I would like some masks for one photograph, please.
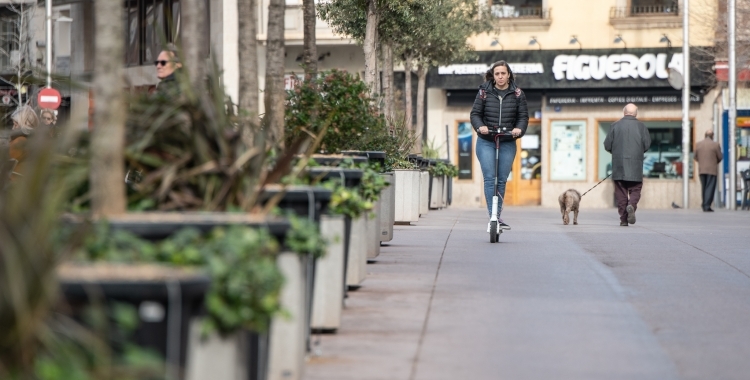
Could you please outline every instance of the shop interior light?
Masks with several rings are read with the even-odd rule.
[[[531,36],[531,40],[529,41],[529,45],[531,46],[535,45],[535,44],[539,46],[539,50],[542,50],[542,46],[541,45],[538,41],[535,36]]]
[[[671,41],[666,34],[662,34],[662,36],[659,42],[662,43],[667,43],[668,48],[671,48],[672,46]]]
[[[617,34],[615,40],[614,38],[614,43],[623,43],[625,49],[627,49],[627,45],[625,41],[620,34]]]

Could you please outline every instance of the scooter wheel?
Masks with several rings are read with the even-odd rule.
[[[498,242],[499,235],[497,231],[498,223],[499,222],[493,221],[491,222],[490,223],[490,243],[494,243]]]

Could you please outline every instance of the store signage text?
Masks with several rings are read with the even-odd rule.
[[[605,96],[550,96],[547,102],[551,105],[586,105],[593,104],[597,105],[612,104],[625,104],[629,103],[644,104],[669,104],[680,103],[682,99],[680,95],[647,95],[633,95],[621,96],[617,95]],[[701,97],[691,95],[691,102],[701,102]]]
[[[453,64],[455,65],[441,66],[438,69],[438,75],[484,75],[491,65],[483,64]],[[544,68],[542,63],[508,63],[511,69],[514,74],[544,74]]]
[[[632,54],[617,54],[597,56],[591,55],[557,55],[554,59],[554,63],[552,69],[555,79],[559,81],[565,79],[570,81],[577,80],[601,80],[605,78],[612,80],[618,80],[628,78],[650,80],[655,76],[660,79],[668,79],[668,73],[667,68],[672,68],[682,72],[683,56],[680,52],[673,54],[667,65],[668,54],[664,53],[656,54],[648,53],[639,57]]]

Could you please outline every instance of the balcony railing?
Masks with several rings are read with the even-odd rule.
[[[518,7],[510,5],[492,5],[490,10],[493,17],[501,19],[515,19],[519,18],[530,19],[550,19],[550,9],[541,7]]]
[[[674,3],[673,5],[649,5],[643,6],[621,7],[612,7],[610,13],[610,18],[615,19],[631,17],[666,16],[679,16],[679,7]]]

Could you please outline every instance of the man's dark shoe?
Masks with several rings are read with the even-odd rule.
[[[635,224],[636,220],[635,214],[635,210],[633,206],[632,205],[628,205],[626,208],[626,210],[628,214],[627,218],[627,222],[630,224]]]
[[[714,212],[714,210],[710,208],[703,210],[705,212]]]
[[[628,226],[628,222],[622,222],[621,221],[620,226]]]

